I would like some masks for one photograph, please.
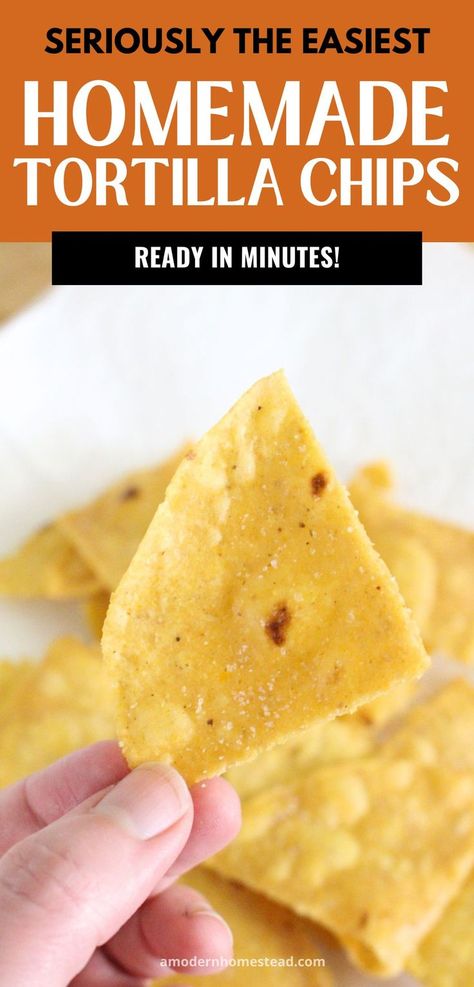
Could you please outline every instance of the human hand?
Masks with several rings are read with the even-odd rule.
[[[66,987],[141,987],[149,978],[163,976],[165,959],[230,957],[233,941],[229,928],[199,893],[182,885],[173,885],[174,879],[225,845],[239,831],[240,809],[236,793],[224,779],[216,778],[189,788],[175,770],[163,765],[144,765],[130,774],[116,742],[101,742],[71,755],[0,793],[0,984],[10,987]]]

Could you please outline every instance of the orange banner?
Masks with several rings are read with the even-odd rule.
[[[182,2],[159,6],[146,0],[135,9],[123,2],[68,5],[49,1],[31,8],[8,6],[3,16],[3,111],[1,165],[1,240],[50,240],[52,230],[421,230],[426,240],[474,240],[474,146],[470,130],[472,119],[471,37],[474,15],[472,6],[457,2],[447,11],[441,4],[397,2],[389,10],[374,1],[328,5],[241,2],[238,6]]]

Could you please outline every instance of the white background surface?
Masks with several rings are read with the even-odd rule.
[[[425,510],[472,526],[474,385],[474,251],[467,246],[442,244],[424,247],[424,287],[158,287],[69,287],[54,289],[0,332],[0,552],[10,550],[36,526],[98,491],[103,485],[129,469],[151,463],[189,437],[196,437],[218,418],[256,378],[283,366],[298,398],[343,480],[361,462],[382,457],[390,459],[398,475],[401,500]],[[0,654],[40,654],[50,639],[67,630],[85,633],[78,613],[67,605],[0,603]],[[375,981],[338,971],[337,985],[367,985]],[[390,983],[411,985],[408,977]]]

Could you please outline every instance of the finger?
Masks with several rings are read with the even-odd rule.
[[[224,778],[215,778],[195,785],[190,789],[194,805],[194,814],[193,825],[190,836],[181,854],[155,890],[157,892],[161,891],[177,878],[226,846],[237,834],[241,825],[241,809],[239,797],[231,785]]]
[[[96,947],[112,937],[139,907],[182,850],[191,830],[194,805],[184,781],[172,768],[164,765],[144,765],[126,776],[96,804],[72,812],[12,847],[0,862],[0,884],[1,944],[0,983],[10,984],[34,982],[36,987],[63,987],[86,966]]]
[[[122,779],[128,772],[128,768],[118,745],[114,740],[97,743],[63,758],[44,770],[36,773],[0,792],[0,856],[16,843],[59,818],[96,792]]]
[[[85,969],[76,977],[71,981],[69,987],[148,987],[149,980],[128,974],[119,968],[113,961],[108,958],[102,950],[97,950]],[[178,987],[174,983],[172,987]]]
[[[149,899],[106,946],[106,953],[125,971],[136,976],[149,977],[162,977],[170,972],[185,969],[189,972],[201,974],[216,972],[223,969],[232,956],[232,933],[226,923],[212,908],[203,896],[193,889],[182,885],[174,885],[158,896]],[[191,960],[194,966],[189,966]]]
[[[237,834],[241,820],[240,802],[235,791],[224,779],[217,778],[194,785],[191,790],[194,806],[194,816],[192,830],[186,845],[176,861],[155,889],[154,893],[169,886],[176,877],[195,866],[227,844]],[[112,950],[108,944],[106,948],[123,966],[128,958],[136,954],[137,961],[133,969],[138,968],[139,948],[138,943],[142,942],[141,936],[137,934],[136,921],[134,917],[114,937]],[[130,939],[134,940],[134,950],[130,944]],[[156,967],[156,955],[153,959]],[[157,975],[155,970],[151,975]]]

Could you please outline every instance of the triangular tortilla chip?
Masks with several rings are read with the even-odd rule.
[[[244,761],[318,720],[346,713],[400,681],[420,675],[428,663],[416,628],[394,582],[359,523],[344,488],[338,483],[281,373],[258,382],[202,440],[180,466],[155,517],[111,603],[104,627],[103,652],[119,687],[118,727],[125,754],[131,766],[152,759],[173,762],[189,782],[224,771],[232,764]]]
[[[243,827],[236,841],[210,861],[210,866],[227,878],[236,879],[325,926],[338,936],[360,968],[382,975],[395,975],[402,970],[409,956],[435,923],[467,877],[474,862],[474,776],[469,753],[462,763],[452,720],[438,717],[440,698],[433,699],[437,712],[431,718],[427,704],[425,743],[433,743],[440,755],[438,764],[428,764],[414,757],[402,757],[390,741],[378,755],[322,768],[294,784],[277,786],[245,802]],[[474,747],[474,690],[467,685],[460,716],[466,746]],[[408,721],[403,731],[406,746],[409,731]],[[419,736],[419,729],[415,720],[413,734]],[[454,752],[458,769],[453,768]]]
[[[427,987],[471,987],[474,983],[474,873],[472,873],[465,885],[444,912],[439,922],[422,943],[416,953],[410,959],[407,969]]]
[[[127,568],[165,493],[166,488],[183,457],[190,447],[186,444],[165,461],[155,467],[134,472],[123,478],[90,503],[59,518],[57,523],[60,529],[95,573],[101,585],[110,591],[115,589]]]
[[[401,508],[390,500],[391,476],[385,464],[377,463],[363,468],[354,478],[350,486],[350,496],[370,537],[398,581],[402,593],[415,615],[428,648],[467,663],[474,663],[474,615],[473,596],[474,574],[474,532]]]
[[[87,646],[73,638],[62,638],[53,643],[41,662],[30,666],[8,701],[7,708],[2,709],[0,732],[0,785],[10,784],[33,771],[40,769],[72,751],[88,744],[114,736],[113,713],[114,700],[112,687],[100,656],[100,648]]]
[[[194,976],[184,969],[179,972],[179,987],[208,984],[217,987],[283,987],[332,987],[333,979],[328,968],[322,966],[325,961],[315,935],[305,922],[286,910],[234,883],[223,880],[199,867],[186,876],[182,882],[198,890],[224,918],[231,928],[234,936],[234,950],[235,964],[222,973]],[[176,974],[171,978],[165,978],[155,982],[156,987],[176,983]],[[283,959],[291,960],[288,966],[283,965]],[[316,965],[316,961],[321,961],[321,967]]]
[[[50,524],[31,536],[15,553],[0,560],[0,595],[24,598],[45,598],[55,600],[85,598],[99,589],[99,584],[95,575],[67,539],[58,529],[55,524]]]

